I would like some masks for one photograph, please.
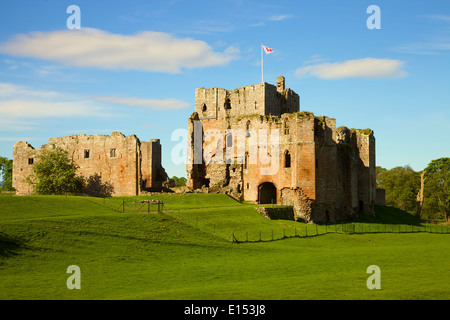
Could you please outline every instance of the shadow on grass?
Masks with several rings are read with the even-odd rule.
[[[375,216],[359,213],[359,217],[357,219],[351,220],[336,221],[336,223],[324,222],[316,222],[316,224],[321,225],[348,224],[349,223],[383,224],[398,225],[405,225],[420,226],[424,221],[407,212],[395,207],[389,206],[375,206]]]
[[[361,214],[357,221],[358,222],[372,223],[389,224],[398,224],[419,226],[424,222],[413,215],[405,211],[395,207],[389,206],[375,206],[375,212],[376,216],[375,217],[367,215]]]
[[[22,243],[20,240],[12,238],[6,234],[0,232],[0,256],[3,257],[8,257],[15,256],[18,254],[17,252],[22,245]]]

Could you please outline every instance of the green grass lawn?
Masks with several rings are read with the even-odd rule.
[[[101,199],[77,197],[26,197],[0,196],[0,299],[420,299],[450,299],[450,275],[447,270],[450,263],[450,234],[412,233],[398,234],[394,233],[352,234],[331,233],[311,238],[290,238],[277,241],[246,243],[232,243],[226,240],[232,232],[241,237],[248,231],[277,232],[308,229],[314,231],[316,226],[290,221],[271,221],[259,215],[249,205],[242,205],[223,195],[190,194],[186,197],[179,195],[160,195],[171,210],[167,213],[120,213],[103,204]],[[378,265],[381,270],[381,290],[370,290],[366,287],[367,269],[371,265]],[[70,275],[65,272],[69,265],[78,265],[81,271],[81,290],[69,290],[65,283]],[[363,217],[361,223],[367,225],[374,223],[391,223],[388,209],[382,208],[380,220],[370,221],[371,217]],[[391,218],[400,219],[397,223],[407,223],[394,211]],[[319,225],[319,233],[325,226]]]

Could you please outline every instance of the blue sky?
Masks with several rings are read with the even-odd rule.
[[[142,140],[161,138],[163,149],[163,165],[169,175],[186,176],[185,164],[179,164],[171,158],[171,152],[181,141],[171,141],[173,131],[187,128],[187,119],[194,110],[194,90],[198,87],[219,87],[230,89],[261,82],[260,49],[261,42],[274,49],[274,53],[264,56],[264,82],[275,83],[276,76],[285,75],[287,86],[300,94],[301,109],[338,119],[337,126],[374,129],[376,139],[377,164],[386,168],[409,165],[415,170],[421,170],[433,159],[450,156],[450,1],[366,1],[362,0],[272,1],[64,1],[60,0],[34,1],[0,1],[0,155],[12,158],[12,146],[15,141],[27,141],[37,149],[52,137],[76,134],[110,134],[114,131],[136,135]],[[81,30],[68,30],[67,21],[71,14],[66,12],[70,5],[80,6]],[[373,13],[365,12],[371,4],[380,7],[380,29],[369,29],[366,23]]]

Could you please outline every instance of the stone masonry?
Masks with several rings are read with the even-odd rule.
[[[114,132],[110,135],[74,135],[63,137],[51,138],[48,143],[36,150],[26,142],[16,142],[13,147],[13,185],[18,195],[24,195],[29,194],[33,191],[31,186],[24,179],[33,172],[33,165],[41,151],[55,146],[60,147],[68,151],[69,155],[79,167],[77,174],[91,181],[97,181],[102,184],[110,186],[111,195],[118,196],[129,196],[138,195],[148,191],[161,191],[163,184],[167,179],[166,173],[161,164],[161,145],[159,139],[153,139],[148,142],[141,141],[134,135],[126,136],[118,132]],[[95,191],[96,190],[84,190],[84,192]]]
[[[198,88],[195,92],[195,111],[188,120],[188,153],[187,170],[188,186],[193,189],[202,189],[211,192],[224,192],[237,199],[258,203],[275,203],[293,206],[296,219],[300,218],[310,221],[335,221],[357,217],[360,212],[373,215],[376,194],[375,173],[375,139],[372,129],[350,129],[346,127],[336,128],[336,120],[325,116],[316,117],[313,113],[305,111],[300,112],[300,96],[290,89],[285,89],[285,80],[282,76],[277,78],[277,86],[266,83],[261,83],[232,90],[217,88]]]

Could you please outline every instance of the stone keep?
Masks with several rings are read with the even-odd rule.
[[[375,140],[372,129],[350,129],[346,127],[336,128],[336,120],[325,116],[317,117],[312,112],[300,111],[300,96],[290,89],[285,89],[285,77],[279,76],[276,86],[266,83],[261,83],[232,90],[217,88],[199,88],[195,90],[195,111],[188,120],[188,148],[187,171],[188,186],[194,189],[202,189],[211,192],[224,192],[237,199],[258,203],[274,203],[292,205],[296,219],[302,218],[308,221],[333,221],[355,218],[360,212],[373,215],[376,195],[375,170]],[[268,164],[267,158],[272,159]]]
[[[63,137],[50,138],[49,143],[36,150],[26,142],[16,142],[13,147],[13,185],[18,195],[30,194],[33,190],[31,186],[24,179],[31,174],[37,157],[42,150],[56,146],[68,151],[69,155],[79,167],[77,174],[86,178],[92,177],[96,175],[100,177],[102,183],[107,183],[112,186],[112,196],[132,196],[141,194],[147,191],[161,191],[163,184],[168,178],[161,164],[161,145],[159,139],[153,139],[148,142],[141,141],[134,135],[126,136],[118,132],[114,132],[110,135],[75,135]]]

